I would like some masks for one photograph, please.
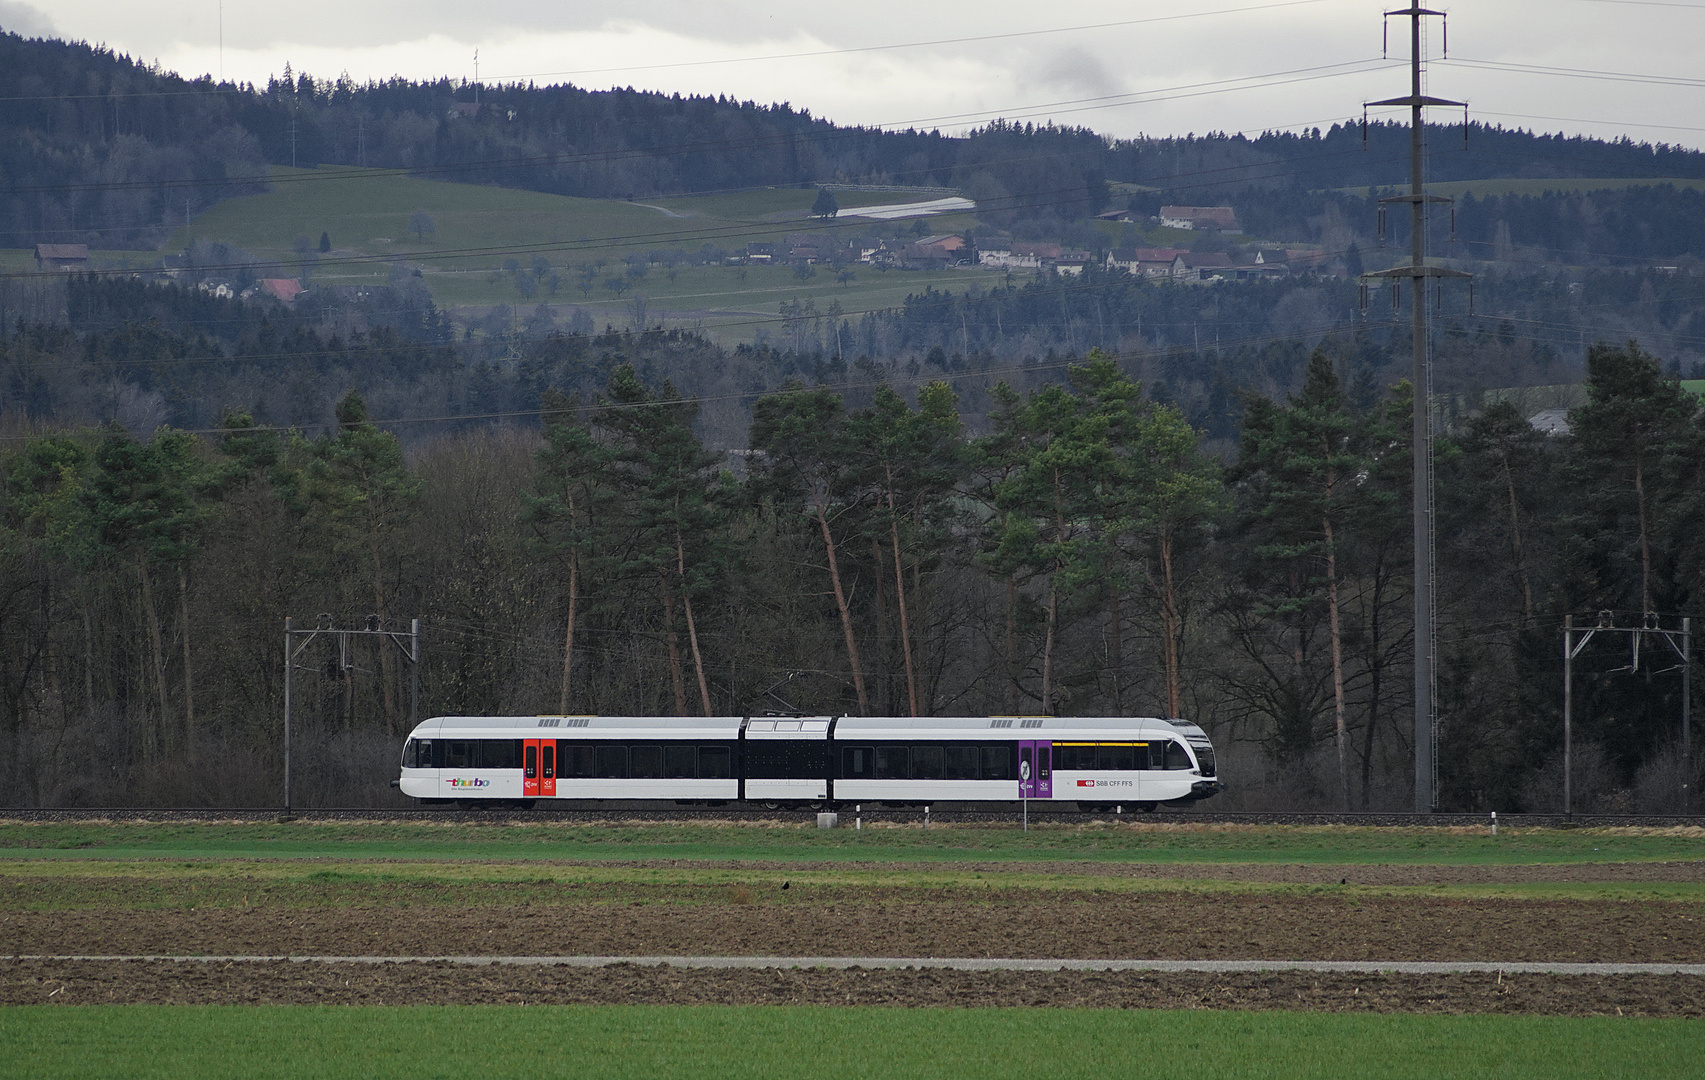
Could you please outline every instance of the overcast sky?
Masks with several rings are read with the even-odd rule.
[[[787,4],[710,0],[551,3],[547,0],[298,0],[284,4],[204,0],[0,0],[0,27],[21,33],[87,40],[192,77],[205,73],[261,83],[288,64],[319,77],[475,77],[487,82],[522,80],[730,95],[762,102],[787,101],[840,123],[928,126],[957,131],[997,116],[1083,125],[1113,136],[1320,126],[1360,116],[1362,101],[1406,94],[1407,71],[1380,63],[1382,4],[1371,0],[1176,0],[1118,5],[1067,0],[1044,4],[991,0]],[[1705,39],[1705,0],[1483,0],[1450,8],[1450,60],[1430,66],[1428,93],[1469,102],[1474,116],[1486,123],[1705,147],[1705,72],[1697,62]],[[1408,58],[1407,19],[1391,19],[1392,58]],[[1442,46],[1437,19],[1428,19],[1427,53],[1436,57]]]

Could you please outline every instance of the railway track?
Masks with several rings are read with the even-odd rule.
[[[527,809],[497,808],[470,810],[455,808],[293,808],[287,818],[303,822],[488,823],[499,821],[566,824],[605,821],[672,823],[695,822],[755,822],[811,823],[817,818],[814,810],[754,808],[643,806],[582,806]],[[1414,813],[1221,812],[1091,813],[1032,806],[1027,815],[1032,823],[1068,824],[1101,821],[1153,824],[1216,824],[1368,827],[1489,827],[1491,820],[1488,814]],[[0,821],[43,823],[120,822],[203,823],[276,822],[287,817],[279,807],[148,808],[110,807],[106,808],[0,808]],[[1017,824],[1025,817],[1022,809],[962,809],[946,804],[929,808],[841,807],[840,826],[849,827],[856,818],[868,823],[907,824]],[[1705,827],[1705,815],[1499,814],[1499,826],[1531,828],[1644,827]]]

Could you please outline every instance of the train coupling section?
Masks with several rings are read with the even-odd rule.
[[[1224,785],[1216,780],[1206,780],[1192,783],[1191,797],[1195,799],[1208,798],[1224,790]]]

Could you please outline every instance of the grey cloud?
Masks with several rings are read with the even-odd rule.
[[[0,28],[27,37],[47,37],[56,36],[57,31],[50,19],[43,13],[25,4],[7,0],[0,0]]]
[[[1085,97],[1114,95],[1125,92],[1127,88],[1107,68],[1100,59],[1083,48],[1069,47],[1052,51],[1034,72],[1034,80],[1040,84]]]

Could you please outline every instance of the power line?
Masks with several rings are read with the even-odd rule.
[[[1457,57],[1433,61],[1444,65],[1560,77],[1607,81],[1620,81],[1641,84],[1676,86],[1693,88],[1705,87],[1705,79],[1649,73],[1631,73],[1546,65],[1538,65]]]
[[[1696,132],[1705,131],[1705,127],[1650,123],[1643,121],[1611,120],[1601,120],[1586,118],[1498,112],[1483,110],[1477,110],[1482,116],[1506,117],[1520,119],[1547,120],[1565,123],[1574,123],[1616,127],[1623,128],[1632,127],[1663,130],[1675,130]]]

